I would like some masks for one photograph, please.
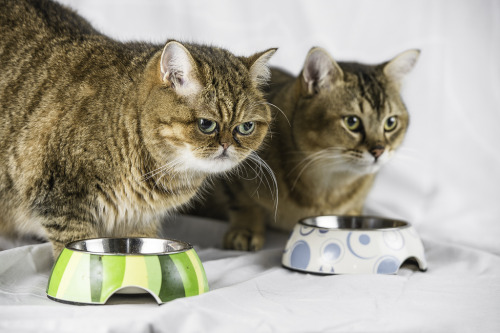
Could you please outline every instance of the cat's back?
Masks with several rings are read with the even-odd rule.
[[[18,136],[19,132],[26,124],[35,109],[41,105],[41,101],[49,96],[51,91],[65,91],[61,87],[70,67],[74,67],[70,60],[70,54],[74,54],[78,46],[86,39],[102,39],[106,38],[92,28],[88,22],[71,10],[55,2],[48,0],[0,0],[0,69],[0,135],[0,155],[5,154],[11,137]],[[66,81],[65,90],[69,89]]]
[[[146,64],[151,54],[157,51],[154,46],[136,43],[119,43],[94,30],[86,20],[71,10],[55,2],[47,0],[0,0],[0,88],[0,193],[3,185],[9,183],[4,176],[11,168],[8,160],[29,154],[13,154],[17,151],[24,152],[26,147],[30,147],[29,152],[41,158],[46,155],[58,160],[59,149],[47,149],[56,147],[68,137],[79,137],[80,141],[70,141],[75,147],[86,144],[85,135],[77,136],[85,131],[105,142],[112,130],[106,123],[117,123],[118,111],[127,89],[133,86]],[[107,119],[107,121],[94,121],[97,119]]]
[[[36,110],[42,110],[47,103],[62,103],[61,109],[66,109],[79,98],[82,92],[102,91],[104,89],[119,88],[131,80],[130,75],[141,70],[150,56],[157,49],[150,45],[135,43],[124,44],[117,42],[95,30],[87,21],[72,10],[52,0],[0,0],[0,88],[0,121],[8,116],[12,128],[21,127]],[[0,140],[5,130],[0,124]]]
[[[280,68],[273,67],[270,68],[271,74],[271,78],[269,83],[264,89],[267,98],[271,103],[276,104],[276,103],[281,104],[281,103],[285,96],[283,96],[285,88],[291,85],[295,80],[294,76],[288,72]],[[276,107],[271,111],[276,112],[280,112]]]
[[[292,80],[296,78],[290,73],[280,68],[273,67],[272,69],[271,67],[271,84],[280,84],[291,81]]]
[[[82,35],[98,35],[99,33],[84,19],[70,9],[60,4],[50,0],[0,0],[0,35],[2,36],[0,43],[4,45],[8,44],[15,40],[25,42],[30,39],[34,39],[63,36],[71,36],[76,37]]]
[[[47,73],[52,72],[54,78],[72,65],[68,60],[70,53],[78,52],[77,48],[89,40],[105,40],[106,37],[97,32],[88,22],[70,9],[50,0],[0,0],[0,68],[0,94],[3,114],[8,108],[12,109],[19,99],[29,101],[28,95],[40,89],[41,77],[48,77]]]

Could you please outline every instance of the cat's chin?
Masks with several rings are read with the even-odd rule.
[[[192,152],[185,153],[182,158],[185,169],[196,173],[213,174],[217,174],[226,172],[232,169],[237,166],[240,161],[237,157],[233,147],[230,147],[225,153],[221,148],[214,154],[210,156],[206,157],[198,157],[194,156]]]
[[[206,173],[211,174],[216,174],[226,172],[232,169],[237,165],[237,161],[233,161],[232,159],[228,158],[216,158],[212,159],[206,159],[200,160],[190,165],[190,169],[196,172]]]
[[[237,165],[239,161],[235,158],[228,155],[224,156],[221,155],[202,158],[195,157],[190,154],[183,157],[184,170],[191,172],[197,173],[208,174],[216,174],[226,172],[232,169]]]
[[[382,159],[384,160],[379,160],[375,162],[368,163],[364,162],[355,163],[351,164],[350,171],[353,173],[361,175],[365,175],[377,173],[387,162],[389,160],[385,159]]]
[[[350,169],[351,172],[361,175],[365,175],[377,173],[391,158],[392,154],[387,152],[382,155],[376,160],[369,154],[367,153],[360,159],[351,162]]]
[[[350,170],[351,172],[356,174],[363,175],[373,174],[378,172],[382,166],[382,164],[380,163],[374,163],[370,165],[357,165],[353,166]]]

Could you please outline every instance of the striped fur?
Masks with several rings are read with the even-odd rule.
[[[120,43],[100,34],[83,19],[69,9],[48,0],[0,0],[0,160],[0,232],[12,234],[33,233],[52,241],[56,255],[66,243],[78,239],[109,236],[155,236],[159,220],[165,214],[188,202],[197,192],[207,176],[230,170],[260,146],[267,132],[271,114],[258,87],[269,71],[264,64],[273,53],[273,49],[247,57],[238,57],[225,50],[216,47],[171,41],[164,45],[141,43]],[[191,89],[189,95],[180,92],[179,85],[185,82],[180,71],[165,77],[162,66],[174,63],[164,53],[169,45],[176,51],[184,52],[183,60],[189,62],[189,81],[200,89]],[[198,123],[201,118],[218,122],[218,129],[209,135],[202,132]],[[255,129],[250,135],[240,136],[235,129],[246,122],[255,122]]]

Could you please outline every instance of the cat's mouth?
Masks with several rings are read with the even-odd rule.
[[[220,149],[207,156],[196,156],[191,153],[187,154],[183,164],[192,171],[197,172],[208,173],[213,174],[222,173],[228,171],[233,168],[238,164],[239,160],[236,153],[233,148],[221,149]]]
[[[386,164],[390,157],[388,153],[381,154],[380,156],[374,157],[371,153],[366,153],[361,156],[357,159],[353,161],[352,166],[353,171],[363,174],[369,174],[378,172],[383,165]]]
[[[226,149],[220,153],[213,157],[209,158],[206,165],[210,168],[207,170],[211,173],[219,173],[228,171],[234,167],[238,164],[238,160],[230,153]]]
[[[214,158],[214,159],[219,160],[229,159],[230,157],[228,152],[227,149],[224,149],[221,153]]]

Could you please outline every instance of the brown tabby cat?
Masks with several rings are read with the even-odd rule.
[[[66,243],[78,239],[109,236],[156,236],[160,216],[191,200],[207,176],[229,170],[258,148],[267,133],[271,113],[258,86],[270,76],[266,63],[276,49],[272,49],[249,57],[237,57],[220,48],[171,41],[161,46],[142,43],[119,43],[97,32],[82,18],[67,8],[48,0],[0,0],[0,232],[7,234],[33,234],[50,239],[56,256]]]
[[[374,66],[352,63],[335,62],[327,52],[320,48],[312,48],[308,55],[302,73],[296,78],[278,70],[273,70],[269,101],[277,107],[274,111],[275,120],[270,141],[261,155],[276,174],[277,191],[262,188],[273,182],[272,177],[262,175],[252,180],[244,180],[259,171],[259,167],[248,163],[246,169],[240,172],[241,177],[225,184],[229,207],[230,229],[225,237],[224,244],[226,248],[245,250],[257,250],[263,246],[265,225],[288,231],[302,218],[315,215],[336,214],[361,214],[365,199],[372,185],[376,173],[392,156],[403,140],[408,124],[408,114],[399,92],[402,79],[413,67],[419,55],[417,50],[406,51],[388,62]]]

